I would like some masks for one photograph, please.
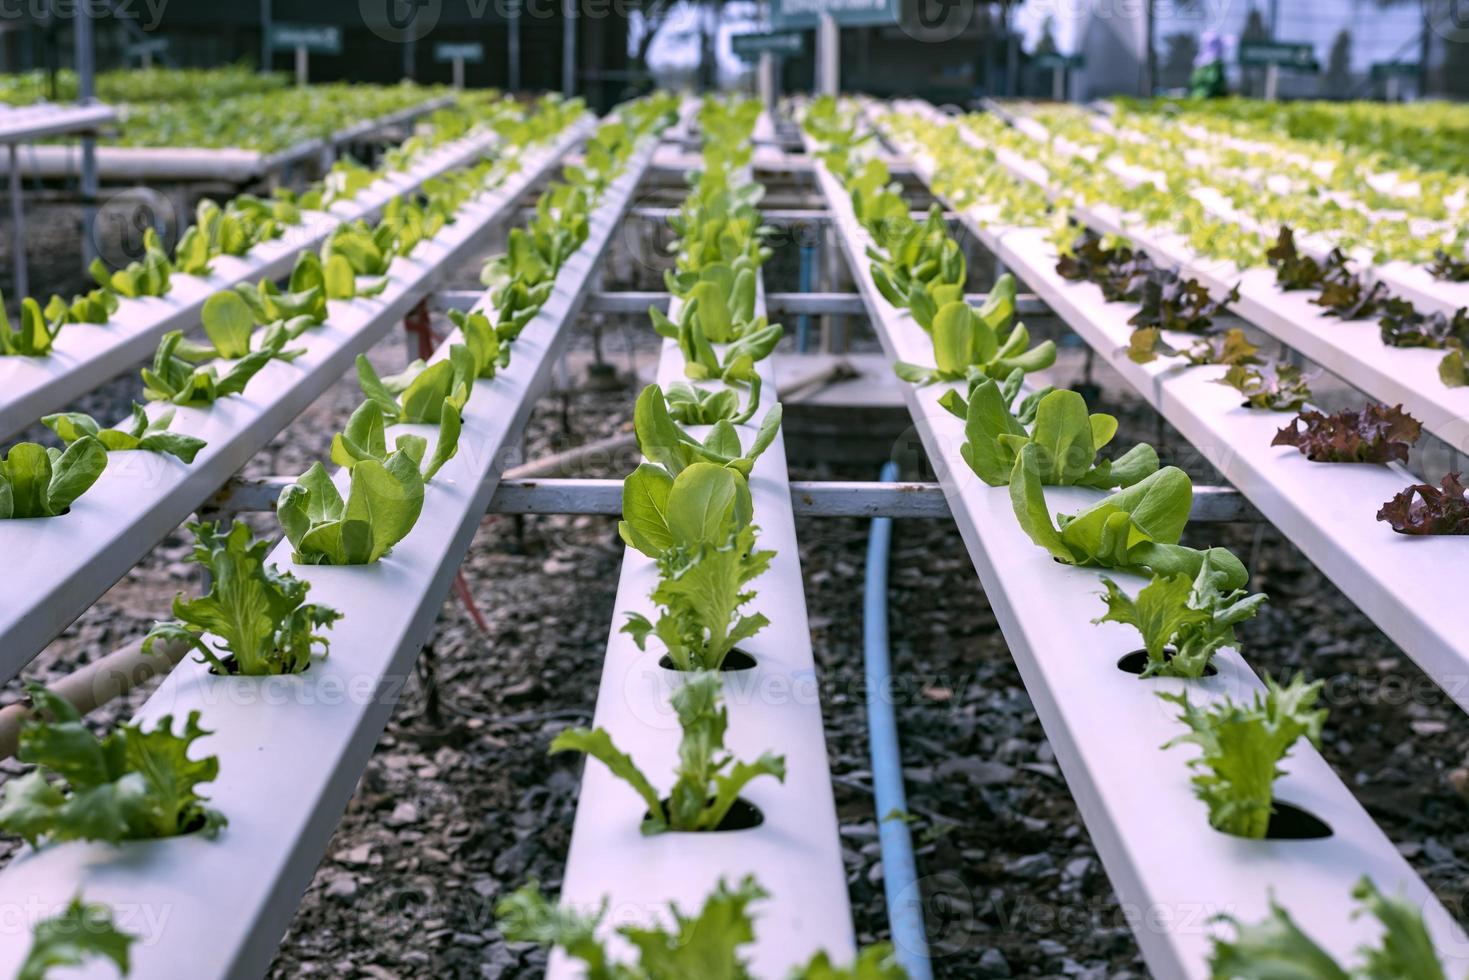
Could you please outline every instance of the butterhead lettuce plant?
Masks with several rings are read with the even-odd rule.
[[[72,503],[94,484],[106,467],[107,451],[100,439],[90,435],[81,435],[70,444],[65,451],[32,443],[17,443],[0,461],[0,519],[17,519],[55,517],[65,513]]]
[[[656,560],[660,580],[651,597],[661,610],[656,622],[634,612],[624,628],[643,649],[651,635],[663,643],[676,670],[717,670],[740,641],[750,638],[769,623],[763,614],[742,615],[739,610],[755,597],[747,585],[767,569],[774,553],[756,550],[750,493],[743,477],[733,469],[701,460],[684,467],[676,478],[660,467],[644,463],[624,481],[621,537],[631,547]]]

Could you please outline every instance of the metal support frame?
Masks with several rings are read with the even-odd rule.
[[[510,0],[507,16],[507,89],[512,93],[519,92],[521,81],[521,48],[520,39],[521,17],[523,5],[522,0]]]
[[[860,518],[947,519],[951,514],[944,490],[937,482],[790,481],[793,511],[797,516],[831,518]],[[619,479],[504,479],[499,483],[487,512],[505,515],[594,515],[617,516],[621,514],[623,481]],[[282,488],[296,481],[295,477],[232,478],[211,501],[211,507],[222,512],[237,513],[273,510]],[[1213,523],[1258,521],[1260,517],[1240,494],[1231,487],[1196,486],[1190,520]]]
[[[92,231],[96,216],[96,201],[98,186],[95,136],[87,131],[82,138],[80,195],[83,206],[82,267],[88,268],[98,252]],[[95,104],[95,53],[92,14],[89,4],[79,4],[75,13],[74,36],[75,60],[78,77],[78,102],[84,106]]]
[[[854,316],[866,313],[860,294],[855,292],[767,293],[767,312],[772,316],[804,316],[834,314]],[[670,294],[656,291],[606,291],[589,294],[585,308],[586,312],[614,315],[644,316],[652,305],[666,312],[671,300]],[[467,311],[481,294],[468,290],[447,290],[436,293],[432,300],[434,308],[441,311],[454,310]],[[1049,315],[1051,309],[1034,294],[1024,293],[1016,297],[1016,312],[1022,316]],[[973,304],[983,304],[988,294],[975,293],[966,295],[966,300]]]
[[[8,194],[11,206],[14,278],[14,292],[19,302],[29,295],[28,278],[28,269],[25,250],[24,209],[22,195],[18,145],[12,142],[8,147],[9,174],[8,181]]]
[[[562,6],[563,22],[562,55],[563,59],[562,72],[562,92],[565,97],[570,98],[576,94],[576,66],[578,15],[578,0],[563,0]]]
[[[816,31],[816,90],[818,95],[837,95],[840,85],[840,29],[835,16],[828,12],[823,12],[819,18]]]

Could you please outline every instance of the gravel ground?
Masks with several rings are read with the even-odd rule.
[[[483,522],[463,569],[491,631],[482,636],[456,601],[447,598],[413,684],[392,717],[271,968],[272,977],[491,978],[538,975],[544,954],[503,940],[492,923],[494,900],[531,877],[559,887],[578,787],[579,761],[545,757],[552,736],[591,717],[622,552],[612,519],[597,517],[488,518]],[[897,704],[907,783],[938,976],[947,977],[1063,976],[1127,978],[1147,974],[953,524],[946,521],[903,521],[895,531],[889,586],[894,664],[910,685]],[[1256,669],[1326,678],[1332,708],[1323,753],[1407,857],[1459,916],[1469,878],[1469,822],[1464,813],[1469,720],[1273,529],[1239,525],[1210,530],[1208,544],[1226,544],[1245,558],[1272,602],[1239,632]],[[802,519],[798,528],[814,644],[825,682],[825,723],[854,915],[863,944],[888,935],[861,697],[861,587],[868,526],[862,521]],[[52,678],[141,634],[194,579],[183,530],[167,539],[32,665],[27,677]],[[529,458],[624,429],[630,420],[632,391],[576,390],[540,400],[525,439]],[[319,456],[358,399],[354,380],[345,377],[251,463],[249,473],[294,473]],[[1099,365],[1100,407],[1121,417],[1120,444],[1147,438],[1202,480],[1217,480],[1150,411],[1124,395],[1120,380]],[[792,445],[797,478],[871,479],[878,463],[850,471],[806,463]],[[136,385],[130,380],[108,386],[87,401],[87,409],[119,415]],[[402,338],[396,335],[375,347],[372,358],[387,371],[405,362]],[[94,716],[99,728],[124,718],[147,692],[138,692]],[[1068,349],[1057,372],[1062,384],[1081,378],[1081,356]],[[608,328],[604,350],[612,363],[624,364],[623,331]],[[622,476],[626,466],[607,466],[585,476]],[[618,273],[620,283],[644,279],[629,267]],[[0,699],[19,696],[12,682]]]

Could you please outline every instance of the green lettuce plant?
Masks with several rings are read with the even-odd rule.
[[[1016,408],[1025,372],[1016,367],[1002,383],[986,377],[972,386],[967,404],[955,389],[947,392],[940,401],[950,411],[966,420],[966,440],[960,452],[973,471],[990,486],[1008,486],[1022,448],[1032,444],[1038,446],[1039,479],[1042,484],[1060,486],[1079,485],[1102,489],[1131,486],[1158,470],[1157,451],[1142,442],[1114,460],[1096,460],[1098,452],[1111,442],[1119,426],[1115,417],[1101,413],[1089,414],[1083,396],[1073,391],[1048,388],[1027,395]]]
[[[652,927],[625,923],[615,929],[636,956],[636,962],[616,962],[598,935],[609,910],[605,901],[595,914],[587,915],[549,903],[534,880],[499,901],[496,907],[497,928],[512,942],[528,942],[561,949],[583,965],[588,980],[753,980],[739,949],[755,941],[755,922],[749,906],[769,896],[750,875],[732,890],[721,878],[697,914],[686,914],[673,903]],[[897,964],[891,944],[881,943],[861,950],[853,965],[834,967],[826,951],[817,952],[808,963],[793,970],[787,980],[904,980],[908,974]]]
[[[682,732],[676,778],[666,802],[629,756],[617,749],[605,729],[570,728],[553,739],[550,752],[579,751],[605,764],[614,775],[628,782],[649,807],[640,828],[644,836],[667,832],[705,832],[718,830],[744,787],[755,778],[767,775],[785,781],[785,759],[765,752],[753,763],[738,762],[724,748],[729,713],[722,703],[722,680],[715,671],[699,671],[674,690],[672,701]]]
[[[349,469],[365,459],[386,463],[389,457],[386,441],[386,421],[380,403],[367,399],[352,413],[344,430],[334,435],[331,447],[331,462]],[[461,422],[459,412],[449,407],[442,413],[433,454],[424,462],[427,451],[427,439],[416,434],[404,433],[396,436],[394,450],[410,457],[420,464],[423,481],[429,482],[443,465],[457,454]]]
[[[107,449],[97,437],[82,435],[72,442],[65,451],[32,443],[15,444],[0,461],[0,519],[48,518],[61,515],[96,482],[106,467]]]
[[[708,435],[701,441],[688,434],[672,417],[669,402],[660,386],[655,384],[645,387],[635,404],[634,429],[640,451],[651,461],[665,468],[671,476],[677,476],[688,466],[701,461],[731,468],[748,478],[758,457],[775,441],[782,419],[782,410],[779,402],[766,412],[748,448],[744,448],[733,420],[726,418],[714,422]]]
[[[4,298],[0,294],[0,356],[16,356],[39,357],[48,355],[52,349],[55,338],[66,321],[47,318],[35,299],[27,297],[21,303],[21,327],[15,330],[3,308]]]
[[[1234,626],[1255,616],[1267,597],[1259,593],[1250,595],[1243,589],[1226,589],[1222,585],[1229,571],[1215,567],[1215,555],[1206,552],[1198,574],[1192,581],[1182,575],[1169,577],[1157,576],[1133,598],[1124,593],[1112,579],[1104,577],[1106,613],[1093,623],[1116,622],[1134,626],[1141,633],[1148,661],[1141,676],[1203,677],[1213,656],[1223,648],[1237,646]]]
[[[320,462],[316,463],[295,483],[283,488],[276,511],[283,530],[294,547],[293,560],[301,564],[354,565],[375,563],[412,530],[422,510],[425,484],[419,468],[421,460],[405,450],[397,450],[382,461],[365,457],[351,467],[348,496],[344,499]]]
[[[248,526],[237,522],[224,534],[216,524],[197,523],[188,525],[196,540],[191,560],[209,569],[211,586],[207,595],[187,601],[179,592],[172,601],[173,621],[156,623],[143,640],[143,653],[152,653],[158,641],[182,643],[195,650],[219,673],[252,676],[298,673],[310,666],[314,646],[319,643],[324,654],[329,640],[314,631],[332,625],[342,614],[324,606],[304,602],[311,585],[264,563],[270,542],[253,539]],[[207,632],[219,640],[213,648],[203,640]]]
[[[172,407],[162,412],[154,419],[149,419],[145,407],[134,402],[129,426],[125,428],[103,428],[90,415],[75,412],[54,414],[43,417],[42,422],[49,428],[68,446],[85,437],[96,438],[108,452],[137,450],[172,455],[186,463],[192,463],[197,454],[207,444],[204,440],[185,434],[168,431],[176,413]]]
[[[172,266],[155,229],[149,227],[144,234],[144,256],[141,260],[132,262],[122,269],[109,272],[106,265],[100,258],[94,259],[89,269],[94,280],[101,287],[127,298],[158,297],[166,295],[170,291]]]
[[[1328,710],[1315,708],[1323,682],[1307,683],[1299,674],[1284,688],[1267,676],[1264,697],[1257,693],[1250,703],[1239,703],[1228,697],[1199,708],[1190,702],[1188,693],[1158,693],[1160,698],[1181,707],[1179,719],[1190,731],[1166,743],[1165,748],[1187,743],[1196,745],[1203,751],[1188,764],[1197,772],[1192,778],[1195,793],[1208,806],[1210,823],[1216,830],[1245,838],[1264,839],[1274,810],[1273,782],[1285,772],[1277,767],[1297,740],[1303,737],[1318,745]]]
[[[656,636],[665,646],[671,661],[677,670],[718,669],[740,641],[750,638],[769,623],[764,614],[741,615],[739,609],[755,597],[746,586],[767,569],[774,553],[755,550],[757,530],[752,523],[752,500],[743,476],[731,468],[701,461],[689,464],[674,477],[661,467],[643,463],[623,483],[623,516],[618,532],[627,545],[656,560],[660,581],[650,597],[662,610],[656,623],[634,612],[623,629],[645,650],[648,636]]]
[[[73,704],[36,683],[26,688],[37,714],[21,728],[17,758],[38,768],[7,783],[0,801],[0,829],[21,836],[34,847],[42,841],[97,840],[110,842],[171,837],[196,832],[212,837],[227,823],[223,815],[205,806],[196,789],[198,784],[212,782],[218,774],[218,758],[190,759],[191,744],[208,733],[198,725],[199,712],[191,712],[180,735],[173,734],[173,717],[164,715],[150,732],[135,724],[122,724],[101,740],[89,732]]]
[[[1210,957],[1211,976],[1219,980],[1241,977],[1298,978],[1314,980],[1448,980],[1431,937],[1423,921],[1421,910],[1405,898],[1385,896],[1371,879],[1363,875],[1351,893],[1359,904],[1356,916],[1371,915],[1381,925],[1381,935],[1376,944],[1359,946],[1362,965],[1347,970],[1305,933],[1284,908],[1271,897],[1269,917],[1257,923],[1244,924],[1231,914],[1219,917],[1234,928],[1234,938],[1214,937]]]
[[[218,364],[196,365],[196,361],[214,356],[214,349],[186,342],[180,330],[168,332],[161,340],[151,365],[142,369],[145,398],[149,401],[166,401],[185,406],[206,406],[220,399],[243,392],[250,379],[270,362],[280,356],[280,351],[267,348],[250,352],[222,369]]]
[[[32,944],[15,980],[44,980],[55,968],[82,967],[89,959],[106,959],[112,961],[121,976],[128,976],[130,969],[130,947],[139,938],[117,928],[113,921],[111,907],[98,903],[84,903],[79,892],[60,913],[35,923]]]
[[[1219,574],[1219,588],[1231,590],[1244,587],[1249,577],[1240,561],[1225,548],[1201,551],[1178,544],[1192,507],[1192,485],[1184,471],[1168,466],[1072,515],[1059,515],[1059,527],[1053,522],[1044,496],[1042,477],[1049,464],[1042,446],[1030,442],[1020,450],[1010,481],[1010,496],[1018,521],[1030,538],[1062,563],[1150,573],[1167,577],[1183,575],[1192,581],[1208,559]]]

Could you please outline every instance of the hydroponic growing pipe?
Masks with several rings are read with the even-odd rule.
[[[878,821],[884,888],[893,945],[899,962],[912,980],[932,980],[932,975],[910,831],[906,819],[906,804],[892,691],[888,628],[887,591],[892,518],[878,517],[871,521],[864,585],[864,663],[874,800]],[[880,479],[885,482],[896,481],[900,469],[891,460],[882,467]]]

